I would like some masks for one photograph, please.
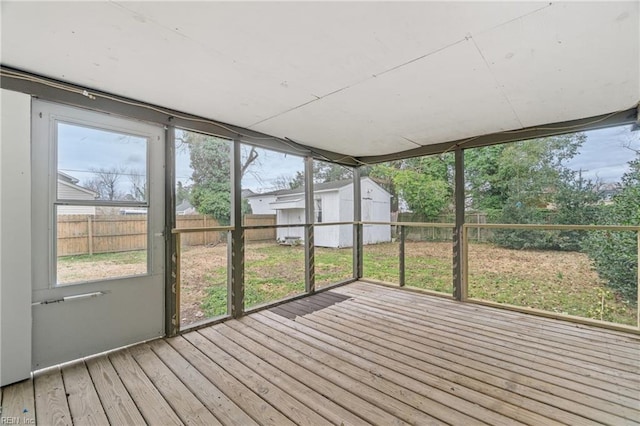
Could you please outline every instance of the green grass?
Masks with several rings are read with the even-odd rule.
[[[304,248],[300,246],[295,247],[274,245],[254,246],[248,245],[246,250],[245,275],[245,308],[249,308],[304,292]],[[439,291],[450,292],[451,286],[451,266],[444,260],[416,257],[407,259],[406,278],[407,285]],[[318,247],[315,251],[316,277],[316,284],[318,288],[352,277],[353,253],[352,248],[335,249]],[[366,277],[382,281],[398,282],[398,269],[397,244],[367,245],[363,254],[364,268]],[[206,278],[210,285],[207,298],[202,305],[203,312],[210,317],[227,313],[227,292],[226,283],[226,268],[222,267],[212,271]]]
[[[447,261],[440,259],[421,257],[410,257],[405,259],[405,285],[407,286],[436,291],[449,294],[452,294],[453,288],[452,267],[451,260]]]
[[[472,246],[469,290],[470,297],[624,324],[635,325],[636,311],[633,302],[624,301],[601,283],[596,273],[590,270],[588,260],[578,253],[556,252],[515,251],[488,245]],[[249,308],[304,292],[304,247],[252,244],[246,247],[245,259],[245,307]],[[407,243],[405,285],[452,294],[451,243]],[[316,284],[317,288],[352,277],[352,248],[343,249],[315,248]],[[364,246],[364,277],[392,283],[399,282],[398,243]],[[213,267],[203,276],[208,286],[201,308],[208,317],[227,314],[227,267]],[[60,265],[78,265],[80,271],[88,269],[90,264],[126,265],[144,263],[146,259],[146,251],[60,257],[58,261]],[[587,263],[576,266],[579,260]]]
[[[245,256],[245,309],[305,292],[304,291],[304,248],[300,246],[281,246],[277,245],[259,246],[247,245]],[[316,285],[320,287],[352,277],[352,249],[336,249],[316,248],[315,252],[316,272]],[[214,269],[206,278],[211,285],[208,290],[208,297],[202,304],[203,310],[207,316],[215,316],[227,313],[227,291],[226,284],[226,267]]]
[[[592,275],[591,282],[582,282],[590,271],[581,271],[580,275],[572,277],[573,284],[568,282],[570,272],[541,270],[527,278],[520,276],[525,271],[535,268],[537,256],[536,252],[527,253],[530,264],[508,259],[505,255],[513,251],[486,245],[478,248],[489,258],[489,267],[492,259],[504,264],[508,273],[485,270],[472,271],[470,275],[470,296],[492,301],[625,324],[635,324],[635,309],[598,282],[597,277]],[[245,292],[246,306],[250,307],[304,292],[304,251],[302,247],[273,246],[247,248],[256,259],[247,261],[245,281],[246,285]],[[451,244],[414,243],[407,246],[405,264],[406,268],[405,285],[452,294]],[[364,277],[387,282],[399,283],[398,248],[397,243],[364,246]],[[316,280],[317,284],[336,282],[351,276],[352,264],[352,250],[316,248]],[[209,316],[226,312],[226,286],[210,288],[210,296],[203,305]],[[227,274],[223,267],[217,274]]]
[[[585,288],[578,290],[571,290],[562,285],[563,274],[556,274],[557,279],[545,281],[541,280],[532,281],[520,278],[488,273],[480,274],[471,273],[470,277],[469,296],[475,298],[524,307],[528,307],[558,313],[607,321],[621,324],[636,325],[636,314],[634,309],[631,305],[620,300],[613,291],[603,287]]]

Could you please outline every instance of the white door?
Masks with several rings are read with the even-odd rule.
[[[101,113],[35,100],[32,107],[33,126],[32,139],[33,315],[33,370],[164,335],[164,129],[158,126]]]

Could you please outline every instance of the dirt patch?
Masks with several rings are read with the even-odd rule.
[[[200,306],[207,296],[207,289],[212,285],[226,285],[226,275],[220,274],[215,274],[215,272],[227,267],[227,244],[220,244],[213,246],[203,246],[183,247],[181,253],[181,291],[180,296],[181,324],[186,325],[205,319],[205,314]]]

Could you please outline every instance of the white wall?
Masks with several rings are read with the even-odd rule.
[[[293,224],[305,224],[305,214],[304,209],[286,209],[284,210],[277,210],[277,215],[276,222],[278,225]],[[285,237],[298,237],[302,240],[304,240],[304,227],[279,228],[277,230],[277,238],[283,241]]]
[[[340,213],[339,190],[316,193],[313,201],[320,199],[322,206],[322,223],[334,222],[338,222],[340,218]],[[340,226],[316,226],[314,229],[314,242],[316,246],[336,248],[340,246],[340,240],[339,236]]]
[[[1,116],[0,151],[0,386],[15,382],[29,377],[31,369],[31,180],[30,149],[31,121],[31,96],[6,90],[1,90],[0,95]]]
[[[354,219],[354,209],[353,184],[350,184],[340,189],[339,195],[340,213],[339,221],[344,222],[352,222]],[[340,241],[340,247],[353,247],[353,226],[344,225],[340,227],[339,237]]]
[[[269,205],[276,200],[276,196],[272,195],[266,195],[264,196],[253,196],[247,199],[251,207],[252,214],[276,214],[276,211]]]
[[[385,191],[371,180],[367,178],[362,180],[361,186],[362,204],[362,221],[385,222],[390,222],[391,218],[391,211],[390,194]],[[391,227],[388,225],[363,225],[363,244],[371,244],[391,241]]]
[[[59,180],[57,182],[57,189],[58,197],[62,199],[75,200],[95,200],[96,196],[95,194],[84,191],[72,184],[68,184]],[[96,211],[95,206],[89,206],[70,205],[66,206],[59,206],[56,210],[58,215],[95,215]]]

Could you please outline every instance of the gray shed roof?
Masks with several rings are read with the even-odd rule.
[[[323,191],[336,190],[346,186],[353,183],[353,179],[346,179],[331,182],[319,183],[314,183],[314,192]],[[292,189],[284,189],[267,192],[248,196],[247,198],[257,197],[261,197],[266,195],[279,196],[287,195],[304,194],[304,187],[299,187]],[[369,177],[362,177],[361,180],[368,179],[375,183],[379,186],[374,180]]]

